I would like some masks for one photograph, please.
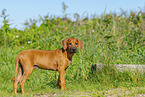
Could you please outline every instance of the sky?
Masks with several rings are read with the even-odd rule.
[[[120,9],[121,8],[125,11],[129,12],[132,11],[136,11],[136,12],[140,10],[140,8],[145,10],[145,0],[0,0],[0,16],[3,9],[6,9],[6,14],[10,15],[8,16],[9,20],[11,20],[11,26],[12,28],[16,27],[18,29],[24,29],[24,27],[23,25],[25,21],[31,19],[29,18],[35,19],[39,19],[39,15],[42,16],[42,17],[47,15],[47,14],[55,16],[61,16],[63,15],[62,11],[62,2],[64,2],[68,7],[66,10],[66,12],[71,19],[73,19],[73,15],[74,13],[78,13],[81,16],[83,16],[87,14],[91,16],[91,15],[96,14],[97,16],[101,16],[101,14],[103,14],[106,8],[106,13],[115,12],[119,14],[121,12]],[[0,28],[2,25],[2,18],[0,18]]]

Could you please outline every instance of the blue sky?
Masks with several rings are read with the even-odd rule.
[[[64,2],[68,7],[66,11],[66,13],[68,13],[70,17],[71,18],[72,18],[74,13],[78,13],[81,17],[84,12],[91,16],[91,15],[96,14],[97,16],[101,16],[102,12],[103,14],[106,7],[106,13],[113,12],[119,13],[121,8],[126,11],[130,12],[131,11],[138,11],[140,6],[143,9],[145,5],[145,0],[1,0],[0,3],[0,15],[4,8],[6,9],[6,13],[10,15],[9,18],[10,20],[14,20],[10,23],[13,23],[11,27],[15,27],[19,29],[23,29],[24,27],[22,24],[27,20],[31,19],[29,18],[38,19],[39,17],[39,15],[44,16],[48,14],[58,16],[62,16],[62,2]],[[2,20],[0,17],[0,27],[2,24]]]

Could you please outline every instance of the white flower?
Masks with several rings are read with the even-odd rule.
[[[18,35],[15,36],[18,38]]]
[[[21,47],[24,48],[24,46]]]
[[[94,32],[94,30],[91,31]]]
[[[31,41],[28,41],[28,43],[31,43]]]

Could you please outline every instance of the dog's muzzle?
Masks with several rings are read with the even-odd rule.
[[[77,48],[76,47],[72,47],[70,50],[70,53],[76,53],[77,52]]]

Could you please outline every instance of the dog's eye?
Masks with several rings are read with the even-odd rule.
[[[68,44],[71,45],[71,43]]]
[[[78,43],[75,43],[75,45],[78,45]]]

